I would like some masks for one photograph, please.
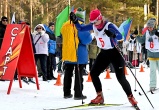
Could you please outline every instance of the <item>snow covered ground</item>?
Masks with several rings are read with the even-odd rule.
[[[68,99],[64,99],[63,96],[63,86],[55,86],[56,80],[51,80],[50,82],[46,82],[42,81],[42,78],[39,78],[40,90],[37,90],[36,85],[31,83],[28,86],[26,83],[22,82],[22,88],[19,88],[19,85],[18,81],[14,81],[12,87],[11,92],[8,96],[7,93],[8,88],[9,84],[9,81],[2,82],[1,80],[0,84],[0,110],[34,110],[53,109],[77,105],[81,105],[83,101],[79,100],[75,100],[72,98]],[[112,107],[98,108],[91,108],[93,107],[87,108],[80,108],[80,110],[86,110],[90,109],[97,110],[135,110],[131,106],[123,90],[117,81],[116,77],[114,73],[110,73],[110,75],[111,79],[104,79],[107,73],[103,72],[100,76],[100,78],[102,82],[104,97],[105,99],[105,103],[121,104],[125,104],[124,105]],[[139,92],[143,94],[142,90],[140,88],[136,82],[135,84],[135,80],[128,68],[127,69],[129,75],[125,75],[130,83],[134,96],[138,102],[138,106],[139,106],[141,110],[159,110],[159,103],[158,105],[159,97],[159,92],[155,94],[147,93],[147,95],[153,105],[155,109],[152,108],[152,107],[145,96],[145,95],[139,96]],[[149,89],[149,68],[144,68],[145,72],[139,72],[139,69],[136,69],[136,76],[137,78],[146,93]],[[96,97],[96,95],[92,82],[86,82],[88,76],[84,76],[84,89],[83,94],[87,96],[87,99],[84,100],[85,103],[89,103],[92,99]],[[61,79],[62,85],[63,83],[63,77],[62,75]],[[131,69],[134,73],[135,75],[135,69]],[[72,89],[72,95],[74,92],[72,87]],[[137,91],[135,93],[135,87]],[[76,108],[74,108],[70,110],[74,110]],[[57,72],[56,75],[57,77]],[[136,88],[135,86],[136,83]]]

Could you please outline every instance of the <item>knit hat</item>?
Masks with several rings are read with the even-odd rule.
[[[1,21],[5,20],[4,19],[8,20],[8,18],[4,16],[1,18]]]
[[[102,19],[102,17],[101,13],[98,9],[94,9],[96,10],[93,10],[90,12],[89,19],[91,23],[93,23],[97,21]]]
[[[53,23],[55,22],[50,22],[49,25],[49,27],[55,24]]]
[[[77,17],[78,20],[82,22],[86,21],[85,20],[85,11],[83,11],[83,10],[80,6],[75,13]]]
[[[150,18],[147,22],[147,27],[151,27],[154,28],[156,23],[156,19],[154,18]]]

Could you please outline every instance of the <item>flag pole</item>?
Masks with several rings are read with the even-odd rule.
[[[69,7],[70,7],[70,0],[68,1],[69,3],[68,5],[69,5]],[[68,13],[70,13],[70,8],[68,9]],[[71,20],[70,20],[70,24],[71,24]],[[70,17],[68,16],[68,17]],[[68,18],[68,19],[70,19]]]
[[[15,11],[12,16],[11,23],[11,24],[15,24]]]
[[[69,1],[69,7],[70,5],[70,0]]]
[[[69,4],[69,7],[71,6],[70,1],[71,0],[67,1],[69,2],[68,6]],[[68,12],[69,11],[70,14],[70,8],[69,8]]]

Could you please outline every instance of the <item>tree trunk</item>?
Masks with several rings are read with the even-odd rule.
[[[9,0],[5,0],[4,7],[5,7],[4,10],[4,16],[8,17],[7,16],[7,8],[8,6],[7,1]]]
[[[1,4],[0,5],[0,19],[2,16],[3,10],[2,12],[3,8],[3,0],[0,0]]]
[[[32,0],[30,0],[30,27],[32,31]]]
[[[157,22],[156,20],[158,26],[159,17],[159,7],[158,9],[159,5],[159,0],[156,0],[156,10]],[[158,27],[158,28],[159,28],[159,27]]]
[[[48,3],[46,3],[46,5],[47,9],[46,7],[47,15],[47,25],[49,21],[48,7]]]

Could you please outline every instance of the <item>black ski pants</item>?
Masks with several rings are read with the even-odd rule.
[[[125,75],[124,71],[125,63],[123,58],[119,52],[116,48],[112,48],[114,49],[102,50],[101,48],[101,52],[98,55],[95,61],[90,73],[92,80],[94,86],[97,93],[102,91],[102,86],[101,82],[99,78],[99,75],[107,68],[110,63],[113,65],[117,79],[118,81],[121,85],[123,89],[127,95],[128,96],[132,94],[131,88],[129,83],[126,78]]]
[[[65,67],[64,80],[64,87],[63,85],[64,96],[69,96],[71,93],[71,88],[72,82],[73,70],[75,74],[74,85],[74,96],[76,97],[80,97],[84,94],[82,94],[83,86],[83,72],[85,65],[86,64],[78,64],[80,65],[75,64],[65,63]]]

